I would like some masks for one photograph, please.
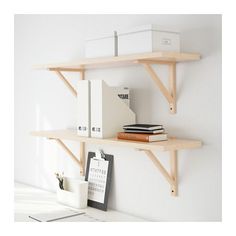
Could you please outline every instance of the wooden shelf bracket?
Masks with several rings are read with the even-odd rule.
[[[173,196],[177,196],[178,194],[178,189],[177,172],[177,152],[176,150],[170,151],[170,175],[169,173],[163,166],[156,156],[155,156],[151,150],[141,150],[145,152],[145,153],[157,168],[171,186],[171,195]]]
[[[85,143],[81,143],[82,145],[82,150],[80,145],[80,160],[77,158],[75,154],[73,154],[73,152],[66,146],[64,142],[63,142],[59,139],[50,138],[48,139],[52,139],[56,141],[69,156],[72,160],[76,162],[80,167],[80,175],[84,175],[85,166],[84,157],[84,148],[83,144]]]
[[[167,61],[165,62],[161,61],[147,60],[138,60],[137,62],[143,65],[145,69],[148,73],[152,79],[158,87],[159,88],[161,92],[167,100],[169,104],[170,113],[175,114],[176,112],[176,62],[171,62]],[[153,64],[164,64],[168,66],[169,68],[169,89],[166,88],[159,77],[151,66]]]
[[[49,68],[50,71],[54,71],[58,76],[64,83],[66,86],[75,97],[77,97],[77,93],[76,89],[72,86],[62,73],[62,71],[69,72],[80,72],[81,81],[85,79],[85,71],[84,69],[66,68],[60,67],[56,67],[58,68]],[[79,164],[80,168],[80,174],[83,175],[85,174],[85,142],[80,142],[80,162],[77,158],[69,149],[60,139],[55,139],[59,145],[63,148],[76,163]]]
[[[69,72],[80,72],[81,76],[81,79],[84,79],[84,69],[64,68],[49,68],[50,71],[54,71],[57,75],[62,81],[74,96],[77,97],[77,92],[76,90],[71,84],[65,77],[62,73],[62,71]]]

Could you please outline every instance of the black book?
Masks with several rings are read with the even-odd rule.
[[[123,129],[132,129],[145,130],[149,131],[154,130],[161,129],[164,127],[161,125],[145,124],[130,124],[132,125],[127,125],[123,126]]]
[[[124,132],[127,133],[140,133],[153,134],[157,134],[164,133],[165,130],[163,129],[149,130],[132,129],[124,129]]]

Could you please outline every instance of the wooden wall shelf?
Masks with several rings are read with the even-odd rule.
[[[94,69],[111,67],[120,66],[135,65],[139,64],[142,65],[168,102],[169,106],[170,113],[175,114],[176,112],[176,63],[181,62],[195,61],[200,59],[200,54],[194,53],[165,52],[155,52],[149,53],[127,55],[114,57],[97,58],[83,59],[77,61],[65,63],[53,64],[49,64],[37,66],[33,67],[36,69],[46,69],[55,72],[58,76],[64,83],[73,95],[76,96],[76,91],[62,73],[63,72],[80,72],[84,78],[84,72],[89,69]],[[169,70],[169,88],[166,88],[157,74],[152,67],[153,64],[163,64],[168,66]]]
[[[201,147],[202,143],[198,140],[179,139],[175,138],[170,138],[166,141],[156,142],[146,143],[148,142],[140,142],[136,141],[122,140],[115,138],[104,139],[84,137],[78,136],[75,131],[65,130],[56,130],[52,131],[34,131],[30,134],[34,136],[45,137],[51,139],[56,140],[59,144],[80,167],[81,169],[81,174],[84,174],[85,164],[84,159],[78,159],[69,149],[62,141],[62,139],[65,140],[81,142],[86,143],[91,143],[105,145],[113,145],[134,148],[140,151],[144,151],[147,156],[159,170],[164,177],[171,186],[171,193],[173,196],[177,196],[178,183],[177,180],[177,151],[184,149],[192,149]],[[170,156],[171,174],[166,170],[158,159],[152,151],[169,151]]]
[[[63,63],[55,63],[35,66],[34,68],[37,69],[59,70],[62,71],[78,71],[86,69],[95,69],[107,67],[122,66],[126,66],[135,64],[140,63],[149,63],[154,64],[158,63],[163,64],[167,64],[175,62],[182,62],[195,61],[200,59],[200,54],[196,53],[191,53],[169,52],[154,52],[150,53],[135,54],[120,56],[112,57],[90,58],[86,59],[82,59],[75,61]]]
[[[113,57],[102,58],[84,59],[68,63],[50,64],[33,67],[36,69],[46,69],[55,73],[58,77],[66,86],[73,95],[77,98],[77,91],[66,78],[63,72],[79,72],[82,80],[85,79],[85,74],[86,70],[121,66],[136,65],[140,65],[144,68],[168,102],[170,113],[175,114],[176,110],[176,63],[183,62],[195,61],[200,59],[200,54],[194,53],[162,52],[149,53],[137,54]],[[178,191],[177,164],[177,151],[183,149],[191,149],[200,147],[202,145],[201,141],[171,138],[167,141],[149,143],[124,140],[119,140],[116,138],[103,139],[83,137],[78,136],[76,133],[68,130],[59,130],[55,131],[35,131],[30,133],[35,136],[44,137],[55,140],[80,167],[80,173],[84,176],[85,156],[85,143],[92,143],[104,145],[113,145],[134,148],[144,152],[164,177],[171,187],[171,196],[177,196]],[[168,66],[169,74],[169,86],[167,89],[151,65],[160,64]],[[155,151],[168,151],[170,155],[170,174],[164,167],[153,152]],[[79,160],[63,142],[63,138],[65,140],[76,141],[80,143],[80,155]]]
[[[102,138],[94,138],[78,136],[75,131],[65,130],[54,130],[50,131],[33,131],[32,130],[31,135],[44,137],[52,139],[61,139],[73,141],[91,143],[105,145],[113,145],[134,148],[139,149],[143,149],[155,151],[166,151],[186,149],[190,149],[197,148],[201,146],[201,141],[184,139],[171,138],[170,137],[168,141],[156,142],[141,142],[135,141],[125,140],[114,138],[100,139]]]

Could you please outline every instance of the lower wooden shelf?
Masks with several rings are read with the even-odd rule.
[[[127,147],[134,148],[144,152],[147,156],[153,163],[165,178],[171,187],[171,196],[177,196],[178,187],[177,172],[177,151],[184,149],[191,149],[198,148],[202,146],[202,142],[198,140],[181,139],[175,138],[170,138],[166,141],[156,142],[150,142],[150,143],[134,141],[126,140],[122,140],[115,138],[101,139],[97,138],[83,137],[77,135],[75,131],[65,130],[54,130],[50,131],[34,131],[30,134],[34,136],[44,137],[56,140],[59,145],[68,153],[70,157],[80,165],[81,169],[81,174],[84,175],[84,167],[85,163],[84,150],[84,143],[92,143],[104,145],[111,145]],[[170,151],[170,173],[166,170],[153,152],[154,151]],[[79,161],[77,158],[61,140],[61,139],[80,142],[80,156]]]
[[[190,149],[197,148],[201,146],[202,145],[201,141],[197,140],[190,140],[184,139],[170,138],[166,141],[156,142],[149,142],[151,143],[134,141],[127,140],[123,140],[115,138],[102,139],[98,138],[82,137],[77,135],[75,131],[65,130],[53,130],[51,131],[35,131],[31,132],[31,135],[36,136],[44,137],[52,139],[61,139],[74,141],[81,142],[92,143],[106,145],[112,145],[128,147],[140,149],[151,150],[156,151],[154,150],[167,151],[173,150]]]

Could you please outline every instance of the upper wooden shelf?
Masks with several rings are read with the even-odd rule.
[[[65,63],[53,64],[49,64],[36,66],[33,68],[38,69],[60,70],[73,69],[77,70],[82,69],[93,69],[103,67],[122,66],[145,62],[162,63],[167,64],[171,62],[177,62],[194,61],[200,59],[200,54],[196,53],[191,53],[169,52],[154,52],[152,53],[135,54],[113,57],[109,57],[95,58],[83,59],[71,62]]]
[[[105,145],[109,145],[124,146],[138,149],[151,150],[156,151],[154,150],[167,151],[176,150],[187,149],[191,149],[201,147],[202,143],[198,140],[188,140],[184,139],[168,138],[170,139],[166,141],[156,142],[151,142],[149,143],[145,142],[131,141],[127,140],[123,140],[115,138],[101,139],[97,138],[83,137],[77,135],[75,131],[65,130],[55,130],[53,131],[35,131],[31,132],[31,135],[36,136],[45,137],[51,139],[61,139],[82,142],[100,144]]]

